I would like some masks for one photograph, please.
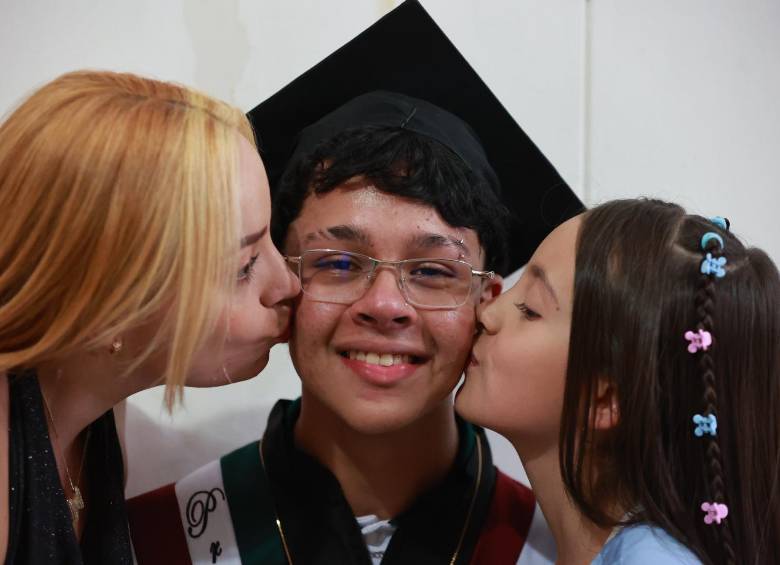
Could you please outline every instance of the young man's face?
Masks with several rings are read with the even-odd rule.
[[[409,426],[449,402],[449,395],[458,381],[469,354],[475,327],[475,307],[480,295],[478,286],[463,305],[450,310],[426,310],[408,304],[399,288],[397,269],[385,267],[377,270],[375,278],[363,295],[351,304],[336,304],[316,300],[310,295],[302,295],[296,310],[290,349],[293,362],[302,380],[304,405],[314,405],[342,420],[349,428],[368,434],[388,432]],[[306,250],[326,248],[360,253],[382,260],[421,258],[461,259],[481,270],[484,258],[474,230],[449,226],[431,206],[383,193],[358,179],[325,194],[308,196],[300,215],[290,226],[286,242],[287,254],[297,255]],[[395,356],[390,367],[375,363],[383,354],[386,365],[389,353]]]

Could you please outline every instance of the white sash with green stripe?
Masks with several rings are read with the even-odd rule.
[[[275,523],[275,512],[266,475],[261,463],[259,451],[259,442],[253,442],[202,467],[176,483],[175,491],[184,533],[193,565],[217,564],[222,565],[248,565],[263,564],[270,565],[286,563]]]
[[[215,460],[195,471],[176,483],[175,490],[185,536],[193,565],[204,565],[216,563],[223,565],[241,565],[241,561],[222,477],[221,460]]]

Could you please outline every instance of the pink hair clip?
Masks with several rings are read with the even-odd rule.
[[[705,513],[704,520],[705,524],[710,525],[714,523],[720,524],[722,520],[728,516],[728,505],[715,502],[711,503],[705,502],[701,504],[701,508]]]
[[[712,337],[711,333],[705,330],[700,329],[695,332],[689,330],[683,336],[690,342],[687,349],[691,353],[695,353],[700,349],[706,351],[712,343]]]

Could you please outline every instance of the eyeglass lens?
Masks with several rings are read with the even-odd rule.
[[[361,298],[373,281],[377,270],[390,266],[398,270],[399,286],[408,302],[419,306],[428,307],[457,307],[466,302],[472,287],[472,275],[470,265],[459,261],[444,259],[430,259],[408,260],[387,264],[380,262],[375,268],[376,262],[365,255],[336,251],[310,250],[302,255],[300,273],[303,290],[314,299],[329,302],[349,304]]]

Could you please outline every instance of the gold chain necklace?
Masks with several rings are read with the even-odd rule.
[[[472,513],[474,507],[481,482],[483,470],[482,457],[482,443],[479,434],[475,434],[477,447],[478,466],[478,470],[470,503],[467,513],[456,548],[448,565],[454,565],[456,562],[468,529]],[[293,565],[286,539],[282,523],[275,508],[274,509],[275,522],[278,532],[281,539],[284,552],[289,565]],[[259,447],[261,463],[267,478],[268,476],[264,460],[263,445],[261,440]]]
[[[54,434],[54,444],[62,456],[66,475],[72,494],[69,498],[66,494],[66,500],[71,513],[74,530],[78,528],[79,512],[85,508],[85,503],[79,486],[85,458],[88,443],[90,436],[90,429],[88,426],[86,436],[84,442],[76,484],[72,479],[68,467],[66,456],[59,443],[59,434],[46,397],[41,390],[41,394],[48,419],[51,423]]]

